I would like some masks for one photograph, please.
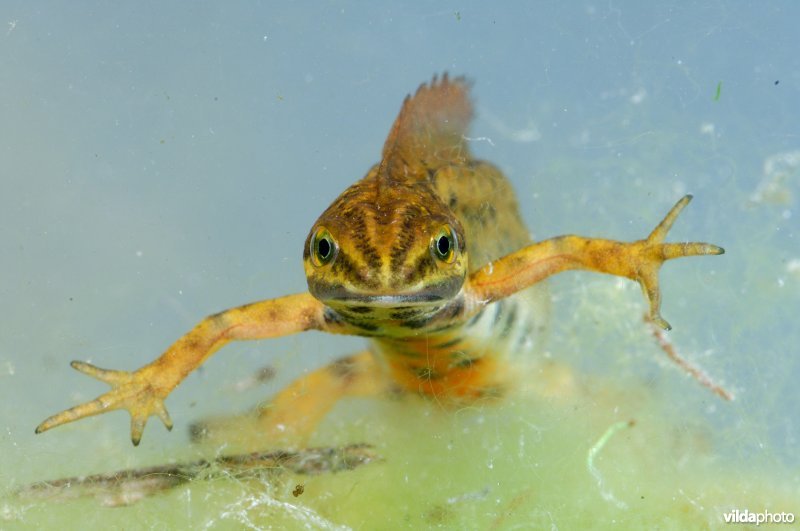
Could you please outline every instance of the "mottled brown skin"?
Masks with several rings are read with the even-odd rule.
[[[500,394],[512,383],[510,355],[536,331],[540,308],[533,285],[553,274],[573,268],[627,277],[640,283],[650,304],[650,319],[664,328],[670,327],[659,315],[658,270],[663,262],[677,257],[721,254],[724,250],[708,243],[663,243],[667,232],[691,196],[683,197],[648,238],[630,243],[569,235],[533,243],[521,219],[511,185],[496,167],[471,157],[465,137],[472,115],[467,82],[443,76],[407,97],[385,143],[381,160],[366,176],[343,192],[314,224],[305,243],[304,262],[309,292],[237,307],[208,317],[170,347],[160,358],[134,372],[104,370],[82,362],[72,362],[75,369],[110,384],[113,389],[97,398],[46,419],[36,433],[82,418],[121,408],[130,411],[132,440],[137,445],[148,417],[155,415],[172,428],[163,400],[191,372],[228,341],[271,338],[311,330],[370,337],[371,349],[317,370],[294,382],[257,413],[266,436],[288,429],[308,434],[336,401],[345,396],[369,396],[392,391],[417,393],[456,403]],[[195,426],[195,436],[227,426],[217,421]]]

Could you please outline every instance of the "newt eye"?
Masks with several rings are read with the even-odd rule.
[[[310,241],[310,255],[315,266],[320,267],[332,262],[338,252],[338,247],[335,241],[327,229],[323,227],[319,227],[315,232]]]
[[[435,258],[446,263],[452,263],[458,250],[458,241],[455,233],[449,225],[444,225],[431,241],[431,252]]]

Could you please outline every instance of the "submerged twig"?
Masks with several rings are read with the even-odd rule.
[[[669,358],[691,376],[699,383],[713,392],[722,398],[729,401],[733,400],[734,396],[721,386],[717,384],[701,369],[679,355],[674,347],[665,336],[662,330],[651,321],[646,314],[645,320],[659,345]]]
[[[231,477],[239,479],[251,479],[282,472],[310,475],[351,470],[379,459],[368,444],[355,444],[342,447],[311,448],[294,451],[280,450],[225,456],[210,460],[200,460],[192,462],[124,470],[110,473],[67,478],[31,484],[20,489],[17,494],[22,497],[61,501],[92,496],[108,506],[128,505],[161,491],[177,487],[194,479],[213,479],[221,477]]]

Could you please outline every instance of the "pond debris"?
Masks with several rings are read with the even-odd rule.
[[[237,497],[236,501],[225,506],[218,516],[205,522],[202,529],[230,528],[224,521],[233,521],[235,529],[273,529],[273,525],[264,525],[263,519],[273,512],[291,520],[294,525],[279,524],[277,528],[326,530],[339,531],[352,531],[350,527],[334,522],[306,505],[281,500],[273,497],[270,488],[256,490],[253,494]]]
[[[791,180],[800,173],[800,150],[777,153],[766,158],[763,165],[763,177],[748,200],[752,204],[790,205],[794,199],[789,185]]]
[[[533,495],[533,489],[527,488],[517,495],[501,510],[499,515],[493,520],[489,527],[490,531],[504,528],[508,517],[510,516],[525,504],[529,502]]]
[[[490,492],[490,488],[487,486],[482,489],[478,491],[469,492],[447,498],[446,502],[448,505],[452,505],[467,502],[473,502],[482,501],[487,498]]]
[[[596,443],[589,450],[587,456],[587,468],[595,479],[603,499],[613,504],[621,509],[626,509],[629,507],[624,502],[616,498],[611,491],[606,489],[603,478],[599,471],[594,465],[594,460],[596,456],[608,442],[610,438],[623,429],[632,427],[636,424],[633,419],[628,421],[621,421],[613,424],[607,429]]]
[[[130,469],[104,474],[74,477],[35,483],[23,487],[16,492],[19,497],[31,499],[45,499],[49,501],[64,501],[85,497],[94,497],[104,505],[112,507],[130,505],[146,497],[178,486],[193,480],[207,480],[225,477],[239,479],[256,479],[275,474],[289,472],[307,475],[314,475],[351,470],[381,459],[369,445],[361,443],[338,447],[308,448],[294,451],[282,450],[223,456],[210,460],[200,460],[191,462]],[[305,487],[298,484],[293,493],[295,497],[301,495]]]
[[[644,319],[662,350],[666,353],[669,358],[701,385],[709,389],[723,399],[729,401],[734,400],[734,395],[713,381],[704,371],[687,360],[678,354],[674,346],[666,337],[662,329],[652,322],[648,315],[645,315]]]
[[[542,134],[537,125],[534,121],[528,119],[525,127],[521,128],[515,128],[508,125],[500,118],[484,108],[481,114],[491,127],[498,131],[500,135],[514,142],[521,143],[530,143],[537,142],[542,139]]]
[[[425,521],[429,524],[440,526],[445,524],[450,520],[454,518],[457,513],[455,506],[465,504],[469,505],[481,502],[488,498],[490,491],[489,485],[477,491],[467,492],[447,498],[444,503],[435,503],[424,515]]]
[[[786,272],[800,280],[800,258],[796,258],[788,261],[786,265]]]

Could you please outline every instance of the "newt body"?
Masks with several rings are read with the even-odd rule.
[[[148,417],[156,415],[171,428],[163,400],[182,379],[228,341],[271,338],[313,329],[370,338],[370,350],[345,358],[302,377],[277,394],[257,415],[266,435],[289,428],[300,433],[310,431],[336,401],[345,396],[370,396],[397,390],[431,396],[440,401],[458,403],[501,394],[513,381],[513,356],[527,353],[546,322],[548,300],[539,282],[552,274],[571,269],[582,269],[626,277],[639,282],[650,305],[650,319],[664,328],[670,327],[659,314],[658,270],[665,260],[687,256],[721,254],[723,249],[707,243],[663,243],[667,232],[691,196],[683,197],[645,240],[624,242],[568,235],[533,243],[521,218],[513,190],[499,168],[471,157],[465,137],[472,115],[467,82],[445,76],[425,85],[406,99],[386,141],[381,160],[360,180],[344,191],[314,224],[305,243],[304,264],[310,292],[250,304],[207,317],[170,347],[160,358],[134,372],[112,371],[73,361],[74,368],[110,384],[113,389],[97,398],[48,418],[37,429],[37,433],[78,419],[116,409],[130,411],[132,441],[137,445]],[[212,423],[195,427],[194,435],[205,434]]]

